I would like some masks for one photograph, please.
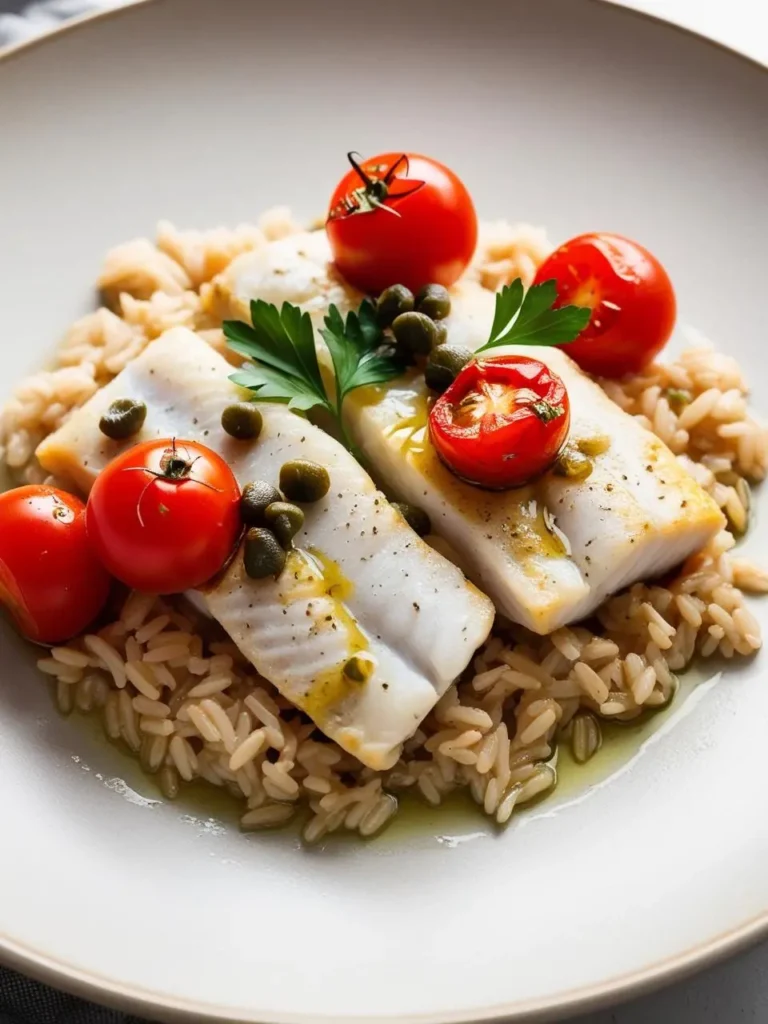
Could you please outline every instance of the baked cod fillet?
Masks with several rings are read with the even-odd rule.
[[[446,539],[472,580],[490,596],[499,611],[541,635],[591,614],[607,596],[635,581],[663,574],[702,546],[725,525],[717,505],[684,470],[666,446],[611,401],[598,385],[581,372],[562,348],[509,347],[491,353],[515,352],[539,359],[565,380],[571,407],[571,439],[607,449],[595,457],[593,472],[586,480],[570,481],[550,473],[531,485],[505,492],[488,492],[462,482],[442,465],[429,441],[427,427],[429,393],[420,374],[413,372],[384,386],[352,392],[345,405],[350,431],[377,474],[394,493],[428,511],[435,531]],[[359,304],[362,296],[342,283],[329,263],[330,252],[323,232],[293,236],[236,259],[215,283],[216,299],[231,315],[247,319],[250,298],[301,304],[319,327],[331,301],[344,311]],[[485,343],[493,318],[495,296],[468,280],[453,287],[451,316],[445,321],[450,341],[475,349]]]
[[[424,543],[389,504],[354,458],[336,440],[279,404],[260,403],[264,424],[259,440],[248,444],[231,439],[220,426],[223,408],[247,394],[227,380],[233,368],[194,333],[179,327],[159,338],[38,448],[38,459],[47,470],[87,492],[100,471],[127,444],[110,441],[98,429],[99,418],[114,399],[127,397],[146,402],[148,413],[143,430],[129,443],[163,436],[203,442],[224,457],[242,485],[257,479],[276,484],[282,463],[300,456],[326,466],[332,485],[325,499],[304,507],[306,519],[279,579],[253,580],[245,574],[241,555],[236,556],[222,577],[199,597],[259,672],[342,746],[372,768],[382,769],[395,764],[402,744],[469,662],[492,628],[494,607],[455,566]],[[354,658],[358,668],[350,679],[349,661]]]

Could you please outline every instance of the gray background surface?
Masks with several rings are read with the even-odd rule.
[[[576,1024],[644,1024],[647,1020],[660,1024],[749,1024],[768,1021],[768,944],[742,954],[732,960],[659,992],[615,1008],[578,1017]],[[0,1024],[133,1024],[136,1020],[115,1012],[93,1007],[30,982],[0,967]],[[87,4],[74,0],[57,0],[57,14],[75,13]],[[24,0],[0,0],[0,14],[17,14],[25,5]],[[672,3],[660,1],[641,5],[657,14],[673,16]],[[696,25],[692,2],[678,0],[677,4],[687,23]],[[741,8],[745,10],[752,3],[762,11],[766,0],[748,0]]]

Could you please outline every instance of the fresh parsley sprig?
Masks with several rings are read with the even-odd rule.
[[[557,296],[556,281],[550,280],[530,287],[526,293],[521,278],[517,279],[496,294],[495,314],[488,341],[477,352],[505,345],[553,346],[566,344],[576,339],[590,321],[591,309],[568,305],[553,309]]]
[[[224,321],[223,330],[230,347],[252,362],[229,378],[242,387],[252,390],[259,401],[284,403],[297,412],[306,412],[320,406],[334,418],[346,446],[354,450],[343,425],[342,406],[348,394],[359,387],[386,382],[401,374],[406,366],[395,355],[393,346],[386,338],[377,322],[373,303],[365,299],[357,312],[349,312],[345,321],[335,305],[331,305],[321,334],[328,346],[335,374],[335,394],[330,395],[326,389],[317,360],[313,327],[308,313],[289,303],[284,303],[281,309],[262,300],[255,300],[250,303],[251,325],[236,321]]]

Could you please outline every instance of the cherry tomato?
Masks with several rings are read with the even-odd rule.
[[[473,255],[477,240],[477,218],[470,195],[458,177],[445,166],[426,156],[393,152],[383,154],[361,162],[349,153],[352,169],[340,181],[331,199],[326,229],[337,267],[346,280],[363,291],[374,296],[393,284],[403,284],[414,292],[430,282],[449,287],[460,277]]]
[[[203,585],[225,565],[237,542],[241,528],[239,509],[240,488],[229,466],[214,452],[197,442],[168,439],[159,439],[135,445],[113,460],[99,475],[89,497],[87,509],[87,531],[100,558],[114,576],[134,589],[162,594],[179,592]]]
[[[664,346],[672,333],[676,316],[676,301],[673,288],[665,269],[651,253],[634,241],[615,234],[593,233],[579,236],[564,244],[545,260],[537,272],[536,284],[553,278],[557,284],[559,305],[571,304],[591,308],[593,313],[589,324],[577,339],[565,347],[568,354],[587,372],[608,377],[618,377],[641,370]]]
[[[487,489],[505,489],[519,486],[544,473],[554,462],[568,435],[570,420],[569,398],[563,381],[538,360],[523,356],[500,355],[471,361],[432,407],[429,419],[430,436],[438,455],[457,476]]]
[[[76,497],[48,486],[25,486],[3,493],[0,497],[0,604],[5,606],[20,631],[34,642],[54,644],[67,640],[84,631],[103,608],[109,594],[110,578],[97,558],[87,537],[85,505]]]

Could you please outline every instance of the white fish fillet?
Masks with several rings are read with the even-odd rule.
[[[721,511],[697,483],[686,473],[666,446],[616,405],[560,349],[525,347],[514,351],[540,359],[563,378],[570,396],[573,440],[609,436],[610,449],[595,459],[594,471],[587,480],[570,482],[551,473],[527,487],[500,493],[487,492],[459,481],[441,464],[427,438],[428,393],[421,376],[415,372],[388,385],[352,393],[347,400],[348,426],[378,475],[397,495],[424,508],[431,516],[434,530],[447,540],[470,577],[492,598],[499,612],[541,634],[589,615],[610,594],[637,580],[660,575],[706,543],[725,524]],[[218,281],[219,299],[228,302],[230,314],[247,318],[249,299],[259,297],[279,303],[286,300],[305,305],[318,327],[331,300],[344,309],[359,304],[360,294],[343,286],[328,263],[330,252],[323,232],[290,237],[259,252],[238,257]],[[450,341],[475,349],[485,342],[493,318],[494,294],[467,280],[453,289],[451,317],[446,321]]]
[[[254,581],[243,572],[241,556],[235,558],[223,578],[203,595],[208,608],[262,675],[313,718],[320,728],[366,764],[379,770],[395,763],[402,743],[462,671],[491,628],[494,612],[491,602],[470,583],[454,565],[433,550],[409,528],[350,454],[334,439],[281,405],[261,403],[264,425],[259,441],[247,445],[229,438],[219,425],[223,408],[244,394],[227,379],[233,368],[194,333],[178,327],[156,341],[38,448],[38,459],[47,470],[87,491],[98,473],[124,445],[106,439],[97,428],[101,413],[119,396],[143,400],[149,409],[145,427],[135,440],[173,436],[206,444],[227,459],[241,484],[260,479],[276,484],[282,463],[299,456],[325,465],[331,476],[331,490],[326,498],[305,508],[305,525],[295,539],[296,548],[279,580]],[[366,652],[376,668],[366,683],[352,683],[342,671],[345,662],[357,652]]]

